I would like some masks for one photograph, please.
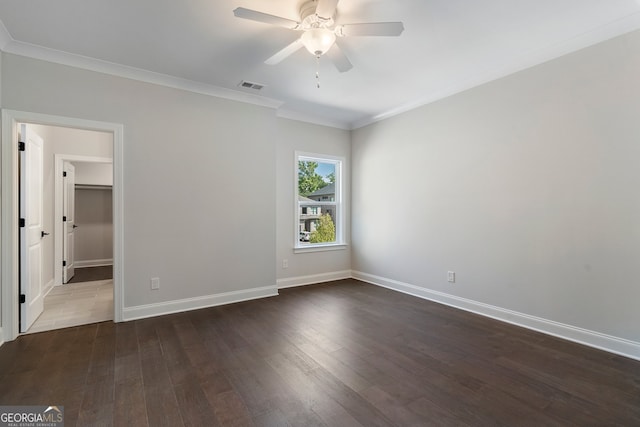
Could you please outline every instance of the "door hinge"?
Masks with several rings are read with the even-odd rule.
[[[25,142],[20,142],[19,140],[18,145],[18,150],[21,151],[25,151]]]
[[[65,216],[63,216],[63,222],[66,222],[67,221],[67,217]]]
[[[65,171],[63,171],[63,177],[66,177],[67,176],[67,172]]]
[[[26,223],[25,218],[19,218],[19,227],[25,227]]]
[[[66,265],[66,261],[63,261],[62,264],[64,268]]]
[[[19,303],[21,304],[26,302],[26,295],[24,294],[20,294],[19,297]]]

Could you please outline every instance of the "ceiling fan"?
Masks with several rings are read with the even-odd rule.
[[[236,8],[233,12],[236,17],[274,25],[302,32],[301,37],[266,60],[265,63],[272,65],[280,62],[304,46],[310,53],[318,58],[326,53],[340,72],[345,72],[354,67],[336,42],[336,37],[357,36],[398,36],[404,31],[403,22],[391,22],[357,23],[336,25],[335,19],[338,0],[311,0],[302,4],[300,11],[300,22],[281,17],[241,7]]]

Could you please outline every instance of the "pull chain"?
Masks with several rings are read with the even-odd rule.
[[[316,72],[316,81],[317,87],[318,89],[320,88],[320,84],[319,67],[320,55],[317,55],[316,58],[317,71]]]

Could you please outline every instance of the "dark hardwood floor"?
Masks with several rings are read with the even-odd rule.
[[[100,266],[98,267],[90,267],[76,268],[74,276],[70,279],[68,283],[78,283],[92,281],[104,280],[113,278],[113,266]]]
[[[360,282],[349,280],[285,290],[277,297],[119,324],[108,322],[24,336],[0,347],[0,405],[64,405],[66,425],[168,426],[269,425],[313,426],[464,425],[549,426],[640,425],[640,362],[618,356]]]

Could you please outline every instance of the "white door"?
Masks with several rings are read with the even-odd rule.
[[[45,235],[43,228],[43,140],[26,126],[25,124],[20,124],[20,141],[24,143],[24,151],[20,151],[20,272],[20,332],[26,332],[33,323],[43,311],[42,256],[43,256],[42,241]]]
[[[75,239],[75,204],[75,167],[69,162],[65,161],[63,164],[63,252],[63,283],[67,283],[74,275]]]

